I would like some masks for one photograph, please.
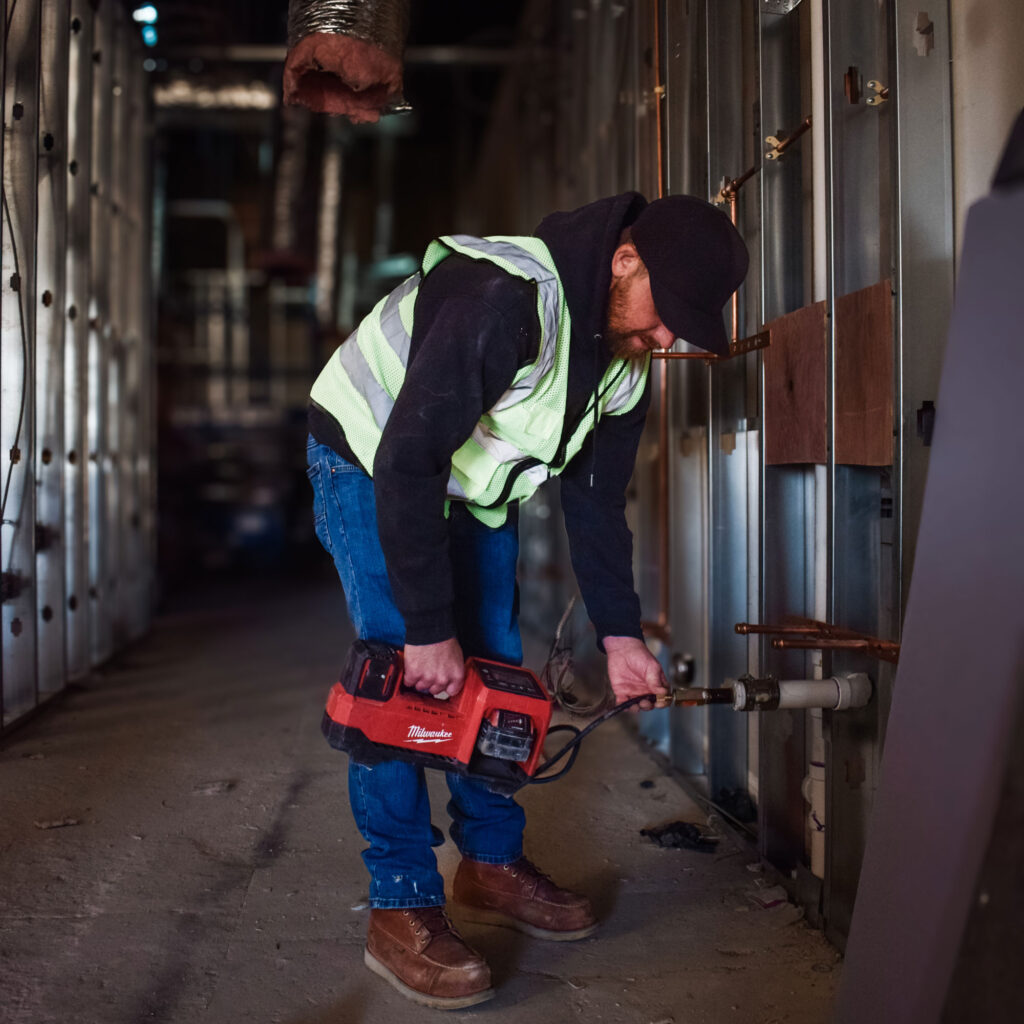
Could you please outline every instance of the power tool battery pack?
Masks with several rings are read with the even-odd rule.
[[[444,701],[403,685],[403,656],[401,650],[383,643],[359,640],[353,644],[339,681],[330,690],[321,728],[331,746],[347,752],[357,762],[370,765],[396,759],[477,778],[495,792],[511,794],[528,782],[538,766],[552,711],[552,702],[535,675],[524,668],[476,658],[467,659],[464,687],[456,696]]]

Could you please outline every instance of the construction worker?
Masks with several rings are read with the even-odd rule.
[[[648,406],[650,351],[669,348],[677,337],[715,354],[727,351],[722,309],[747,272],[748,251],[726,215],[700,199],[677,195],[648,203],[639,193],[626,193],[545,218],[533,236],[482,238],[454,235],[432,241],[419,272],[388,294],[332,356],[312,388],[308,456],[316,532],[340,574],[352,622],[360,637],[404,647],[405,683],[441,699],[460,692],[467,655],[521,664],[516,578],[518,505],[550,476],[561,475],[561,500],[577,582],[607,661],[608,677],[617,702],[667,689],[663,672],[643,641],[632,575],[632,539],[624,518],[625,496]],[[433,848],[444,840],[432,821],[422,767],[398,760],[366,765],[349,760],[349,795],[356,823],[369,846],[362,856],[370,875],[370,917],[364,962],[406,996],[431,1007],[454,1010],[491,997],[490,968],[451,928]],[[547,940],[574,940],[591,934],[597,923],[587,898],[559,887],[523,857],[524,811],[513,798],[492,793],[477,781],[449,773],[451,836],[462,855],[451,897],[469,913]]]

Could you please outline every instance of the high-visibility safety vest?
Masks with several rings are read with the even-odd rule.
[[[311,399],[337,420],[354,455],[370,475],[384,428],[404,380],[409,353],[416,296],[423,277],[452,253],[489,261],[512,275],[536,282],[540,340],[537,358],[520,369],[506,393],[481,417],[469,439],[454,453],[447,491],[449,499],[466,502],[471,513],[487,526],[496,527],[505,523],[508,503],[526,499],[550,476],[557,475],[578,452],[600,416],[621,415],[632,409],[643,395],[650,360],[612,360],[581,419],[562,445],[565,422],[571,324],[569,310],[553,259],[543,242],[533,237],[451,235],[433,240],[424,257],[421,273],[414,274],[381,300],[332,356],[312,387]]]

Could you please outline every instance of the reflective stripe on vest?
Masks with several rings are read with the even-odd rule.
[[[620,415],[632,409],[643,394],[650,358],[637,361],[612,360],[584,414],[560,453],[560,443],[564,431],[571,321],[556,267],[545,245],[537,238],[496,236],[488,239],[456,234],[433,241],[425,254],[422,274],[413,275],[381,300],[333,355],[314,384],[310,397],[338,421],[355,456],[371,476],[374,456],[404,377],[409,354],[415,298],[423,276],[453,253],[490,261],[508,273],[536,283],[540,342],[536,359],[522,368],[496,404],[482,416],[469,440],[453,455],[448,497],[467,502],[470,511],[487,525],[498,526],[505,522],[508,502],[528,498],[549,476],[558,474],[581,447],[594,422],[594,401],[598,415]]]

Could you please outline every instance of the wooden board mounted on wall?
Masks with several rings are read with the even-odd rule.
[[[891,282],[887,280],[835,300],[835,459],[840,465],[891,466],[894,455],[894,403],[892,301]],[[771,346],[764,351],[765,383],[765,451],[767,464],[826,463],[828,448],[827,421],[827,339],[826,306],[822,301],[776,319],[767,326],[771,333]]]
[[[894,462],[894,395],[892,297],[891,282],[887,280],[837,299],[835,305],[836,359],[835,432],[835,461],[841,465],[888,466]]]
[[[778,318],[767,325],[771,335],[771,344],[763,353],[765,373],[765,449],[767,465],[796,463],[825,463],[827,456],[826,402],[827,384],[825,302],[819,302]]]

